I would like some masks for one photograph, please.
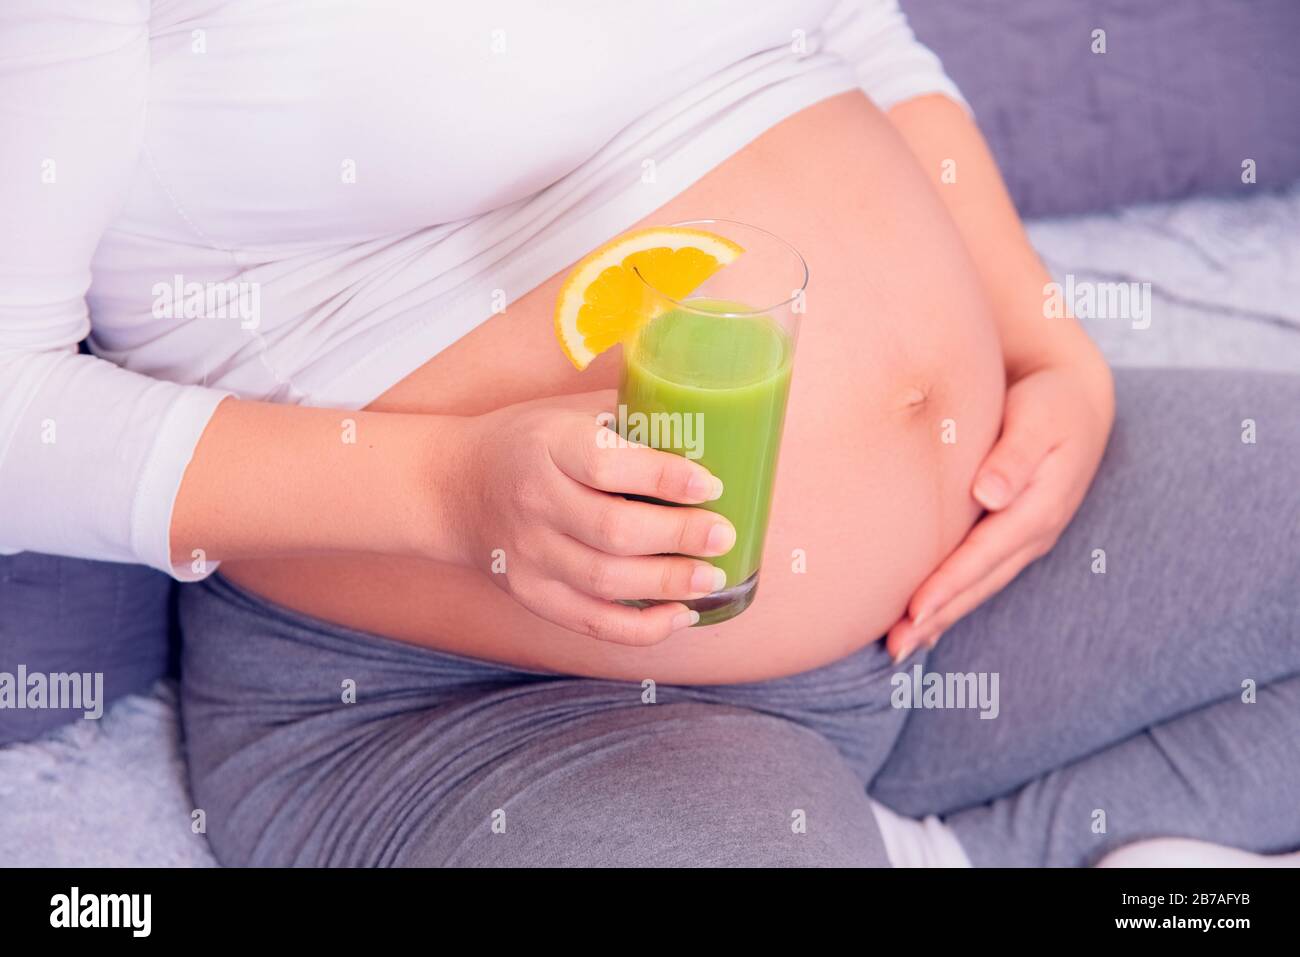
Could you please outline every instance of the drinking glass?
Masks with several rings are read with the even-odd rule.
[[[736,528],[736,543],[724,556],[704,559],[726,572],[726,586],[713,594],[683,603],[699,612],[701,626],[726,621],[742,612],[755,600],[799,326],[804,309],[808,272],[804,259],[790,244],[762,228],[730,220],[710,219],[672,224],[712,232],[739,244],[745,251],[684,299],[673,299],[640,275],[651,319],[624,345],[616,428],[624,438],[696,460],[724,483],[721,498],[699,506],[726,516]],[[655,603],[649,600],[630,603],[642,606]]]

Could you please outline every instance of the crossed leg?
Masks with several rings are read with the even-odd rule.
[[[871,784],[871,794],[906,815],[947,814],[976,863],[1084,863],[1120,844],[1159,833],[1190,836],[1267,852],[1300,846],[1300,812],[1291,796],[1300,792],[1300,678],[1300,630],[1300,376],[1196,371],[1119,370],[1116,430],[1092,490],[1055,549],[943,638],[924,666],[931,672],[998,672],[1001,710],[994,721],[961,711],[912,711],[889,760]]]

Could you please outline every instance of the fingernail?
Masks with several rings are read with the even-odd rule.
[[[726,574],[724,570],[710,565],[702,565],[695,568],[691,578],[691,588],[693,592],[707,594],[719,591],[726,585]]]
[[[919,617],[913,624],[912,637],[906,641],[894,659],[895,665],[910,656],[923,647],[932,648],[934,643],[942,633],[942,629],[920,629],[916,627],[919,622]]]
[[[974,497],[987,509],[994,510],[1004,507],[1009,497],[1010,491],[1008,483],[1000,476],[995,473],[986,473],[977,480],[973,490]]]
[[[714,501],[721,497],[723,489],[721,480],[709,474],[696,472],[689,480],[687,490],[690,497],[703,501]]]
[[[893,664],[897,665],[910,656],[916,649],[916,641],[908,642],[903,644],[893,657]]]
[[[919,628],[922,623],[932,614],[936,606],[935,602],[924,606],[911,619],[913,628]]]
[[[694,626],[700,620],[700,615],[698,611],[688,610],[677,614],[672,620],[672,626],[675,631]]]
[[[944,629],[939,629],[926,642],[927,650],[933,650],[936,646],[939,640],[944,633]]]
[[[736,539],[736,533],[733,527],[725,523],[716,523],[709,532],[706,542],[706,549],[711,554],[718,555],[726,553],[734,546]]]

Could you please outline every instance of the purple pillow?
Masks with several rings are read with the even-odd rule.
[[[1078,0],[965,0],[959,3],[901,0],[916,35],[935,51],[972,106],[1023,216],[1084,212],[1140,202],[1174,199],[1196,193],[1227,193],[1276,188],[1300,178],[1300,4],[1297,0],[1181,0],[1177,2]],[[1256,186],[1242,183],[1244,160],[1255,160]],[[1105,30],[1105,53],[1093,53],[1094,30]]]
[[[33,738],[70,720],[84,720],[88,713],[102,713],[117,697],[146,690],[174,664],[170,606],[173,581],[161,573],[143,566],[101,562],[27,552],[0,557],[0,684],[6,707],[0,707],[0,746]],[[75,681],[80,707],[70,707],[71,681]],[[23,704],[41,707],[16,707],[15,691],[23,695]],[[56,681],[62,690],[56,695],[50,690]],[[77,675],[77,680],[50,676]]]

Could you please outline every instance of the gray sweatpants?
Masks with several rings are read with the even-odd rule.
[[[1091,493],[1054,550],[944,637],[935,652],[893,666],[879,642],[822,669],[774,681],[728,686],[659,686],[545,675],[420,648],[328,624],[272,605],[216,577],[182,590],[184,724],[195,805],[205,810],[209,840],[222,863],[272,865],[888,865],[867,794],[908,815],[943,814],[976,865],[1085,865],[1124,843],[1147,836],[1179,834],[1266,852],[1300,847],[1300,377],[1243,373],[1120,370],[1116,430]],[[908,695],[937,682],[946,693]]]

